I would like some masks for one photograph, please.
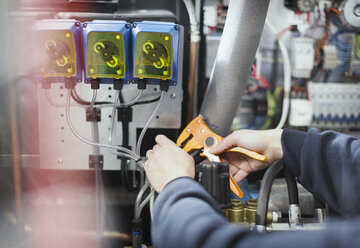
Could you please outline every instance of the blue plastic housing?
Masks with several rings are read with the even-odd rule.
[[[131,77],[132,82],[136,83],[140,79],[134,76],[134,71],[135,63],[134,59],[135,55],[135,50],[136,42],[138,34],[142,32],[159,33],[167,33],[171,35],[172,41],[172,49],[173,53],[172,55],[173,59],[172,64],[172,76],[169,80],[170,82],[170,86],[176,86],[179,79],[179,63],[181,54],[180,54],[183,42],[183,26],[174,23],[164,22],[146,21],[141,22],[137,22],[133,23],[132,28],[132,60],[131,67],[132,75],[131,73],[132,79]],[[160,84],[161,79],[149,78],[144,78],[147,84]]]
[[[36,68],[35,73],[35,77],[36,81],[40,83],[46,81],[51,83],[58,82],[64,82],[64,79],[69,78],[73,79],[74,81],[78,83],[82,81],[82,61],[81,57],[82,35],[82,26],[80,22],[76,20],[72,19],[45,19],[43,20],[35,21],[33,27],[33,37],[34,53],[34,57],[38,65],[40,64],[39,57],[39,45],[38,40],[42,32],[63,31],[67,32],[68,37],[72,38],[75,51],[75,63],[76,67],[74,72],[72,76],[61,76],[57,75],[51,76],[41,76],[39,72],[39,68]],[[70,31],[72,34],[71,36]]]
[[[92,78],[87,76],[87,50],[88,38],[91,32],[117,32],[122,33],[124,42],[125,62],[125,75],[121,78],[124,83],[129,83],[131,78],[131,55],[130,57],[131,50],[130,46],[131,26],[130,24],[124,21],[99,20],[95,20],[91,22],[87,22],[83,23],[83,41],[84,71],[84,75],[85,83],[89,83]],[[104,78],[98,77],[101,83],[113,83],[113,78]]]

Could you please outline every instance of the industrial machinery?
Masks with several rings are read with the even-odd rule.
[[[153,147],[156,134],[164,134],[193,156],[196,162],[196,179],[219,202],[228,221],[253,230],[273,232],[277,231],[316,230],[324,228],[324,220],[332,218],[332,211],[299,184],[280,159],[265,171],[258,172],[237,183],[229,172],[229,165],[208,150],[235,129],[256,129],[289,128],[306,131],[310,128],[333,129],[359,137],[360,119],[360,4],[358,0],[331,1],[327,0],[241,1],[144,0],[134,1],[70,1],[56,0],[51,7],[45,0],[23,1],[3,1],[0,5],[0,38],[1,98],[4,121],[0,121],[0,176],[0,223],[12,227],[0,232],[0,247],[51,247],[56,242],[65,247],[136,247],[151,246],[150,225],[156,193],[151,188],[144,172],[145,152]],[[237,152],[260,161],[267,161],[266,156],[243,148],[236,148],[226,152]]]

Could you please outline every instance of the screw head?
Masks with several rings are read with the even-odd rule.
[[[177,24],[175,27],[176,30],[179,30],[180,28],[179,24],[178,26]]]
[[[176,86],[178,84],[175,82],[173,82],[173,85]]]
[[[136,24],[134,22],[133,27],[136,27],[138,25]]]
[[[75,26],[78,27],[82,26],[81,25],[81,23],[79,22],[75,22]]]
[[[176,98],[176,94],[175,93],[171,93],[170,96],[171,99],[175,99]]]
[[[63,159],[61,158],[59,158],[58,161],[59,164],[62,164],[63,163]]]
[[[125,26],[126,28],[130,28],[130,24],[126,24]]]
[[[135,80],[130,81],[134,84],[135,82]]]
[[[86,28],[87,27],[87,23],[83,23],[83,27]]]

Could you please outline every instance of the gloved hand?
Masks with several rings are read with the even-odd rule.
[[[158,135],[155,139],[157,143],[152,150],[147,150],[147,161],[145,162],[146,174],[151,184],[155,190],[159,193],[163,190],[167,183],[179,177],[185,177],[183,176],[194,178],[195,174],[195,170],[194,161],[192,157],[186,152],[180,148],[173,142],[163,135]]]
[[[267,156],[268,160],[265,162],[258,161],[240,153],[232,152],[225,153],[223,159],[229,163],[230,167],[230,172],[236,181],[240,181],[251,173],[265,168],[277,160],[282,158],[283,154],[281,140],[282,130],[273,129],[273,130],[256,131],[254,130],[238,130],[226,137],[209,151],[215,155],[219,155],[225,151],[232,148],[237,147],[245,148]]]

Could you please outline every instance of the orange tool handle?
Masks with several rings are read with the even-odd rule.
[[[238,186],[236,182],[232,176],[231,175],[229,176],[230,182],[230,188],[233,193],[239,198],[242,198],[243,197],[243,193],[239,187]]]
[[[244,148],[238,147],[224,151],[227,152],[236,152],[241,153],[259,161],[265,162],[266,160],[267,162],[267,158],[266,156],[250,150]]]

